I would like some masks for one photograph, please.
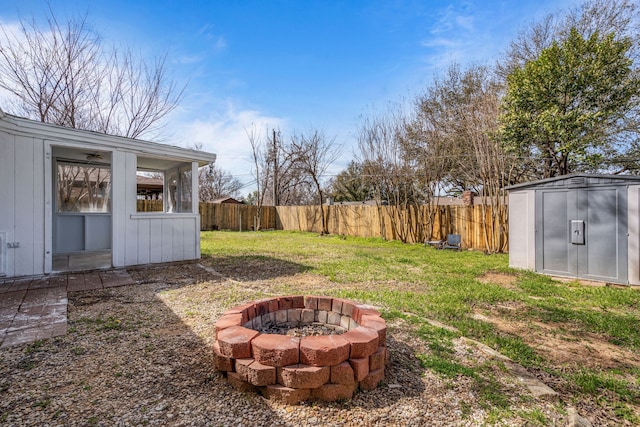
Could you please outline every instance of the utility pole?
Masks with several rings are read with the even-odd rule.
[[[273,187],[273,200],[274,206],[279,206],[278,181],[278,156],[277,145],[276,132],[273,128],[273,160],[274,164]]]

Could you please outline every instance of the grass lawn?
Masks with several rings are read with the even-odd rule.
[[[462,377],[478,382],[478,392],[495,420],[514,410],[503,403],[503,389],[482,363],[474,364],[455,354],[453,342],[463,336],[484,343],[520,364],[560,394],[558,406],[575,406],[580,411],[601,411],[615,423],[640,424],[640,291],[632,288],[583,285],[575,281],[561,282],[548,277],[508,268],[508,255],[488,255],[470,251],[444,251],[377,239],[347,238],[306,233],[276,231],[259,233],[202,232],[202,260],[226,276],[240,281],[270,279],[287,276],[324,277],[332,285],[324,290],[326,294],[370,303],[379,306],[390,325],[404,325],[418,342],[414,355],[424,368],[453,381]],[[519,415],[532,425],[545,425],[544,415],[534,412]],[[290,280],[279,292],[304,293],[303,285],[299,289]],[[237,300],[256,299],[256,294],[238,292]],[[243,277],[247,265],[257,267],[251,269],[256,277]],[[452,328],[434,327],[434,320]]]

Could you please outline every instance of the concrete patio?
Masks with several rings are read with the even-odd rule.
[[[65,334],[67,329],[67,293],[72,292],[101,289],[119,286],[130,285],[135,283],[126,270],[120,269],[88,272],[64,274],[41,277],[22,278],[13,280],[0,280],[0,348],[32,342],[41,339],[46,339]]]

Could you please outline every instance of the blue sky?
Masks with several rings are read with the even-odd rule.
[[[576,0],[470,1],[357,1],[223,1],[49,0],[49,4],[58,17],[87,13],[89,21],[108,44],[127,47],[148,58],[168,54],[168,68],[178,84],[187,86],[180,107],[171,115],[166,131],[167,143],[186,146],[201,142],[205,150],[217,153],[219,166],[248,184],[252,180],[250,148],[245,131],[253,125],[260,129],[278,127],[286,134],[319,128],[343,146],[343,155],[329,173],[337,173],[352,157],[359,117],[372,109],[415,96],[438,74],[454,61],[463,66],[472,63],[493,63],[518,32],[546,14],[577,4]],[[27,0],[15,1],[0,0],[0,22],[9,26],[20,17],[43,18],[48,2]]]

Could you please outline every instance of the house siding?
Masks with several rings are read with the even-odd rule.
[[[53,217],[53,161],[53,148],[64,147],[82,150],[98,150],[111,154],[112,185],[111,234],[112,266],[119,267],[152,263],[192,260],[200,257],[200,219],[198,213],[136,213],[136,180],[137,156],[160,156],[192,164],[193,188],[196,199],[193,205],[197,207],[197,165],[215,160],[215,155],[146,142],[115,137],[53,126],[5,115],[0,110],[0,234],[3,238],[3,249],[0,253],[0,276],[7,277],[30,276],[50,273],[52,269]],[[19,242],[19,247],[8,248],[7,243]]]
[[[44,141],[40,139],[2,132],[0,136],[0,157],[3,161],[0,170],[0,231],[6,232],[7,242],[19,242],[19,248],[6,248],[5,255],[6,277],[40,274],[44,272],[44,241],[41,237],[44,233]]]
[[[6,242],[14,242],[15,218],[15,136],[6,134],[0,134],[0,159],[4,159],[3,167],[0,167],[0,232],[4,233]],[[14,248],[1,251],[5,259],[0,260],[4,267],[4,273],[9,276],[14,276]]]

